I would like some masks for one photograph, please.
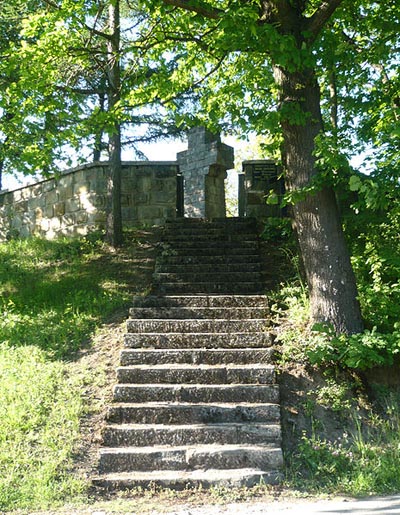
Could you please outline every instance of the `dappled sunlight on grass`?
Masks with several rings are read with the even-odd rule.
[[[80,439],[79,431],[81,418],[88,409],[88,399],[84,397],[85,385],[95,382],[96,369],[83,369],[76,360],[79,350],[88,345],[97,328],[107,321],[114,312],[129,304],[132,293],[144,291],[148,288],[153,268],[151,255],[152,244],[147,242],[147,251],[141,254],[142,247],[146,247],[147,233],[131,231],[129,243],[119,251],[110,251],[96,234],[73,240],[64,239],[52,241],[36,239],[11,241],[0,245],[0,510],[46,508],[80,496],[87,488],[86,480],[73,472],[73,456]]]

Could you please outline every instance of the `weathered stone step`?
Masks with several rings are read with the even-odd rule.
[[[182,384],[180,385],[158,384],[148,385],[128,384],[118,384],[114,386],[114,401],[119,402],[129,402],[134,403],[141,402],[145,403],[150,402],[181,402],[204,403],[235,403],[248,402],[250,398],[252,402],[271,403],[275,403],[279,402],[279,389],[277,385],[195,385]]]
[[[266,331],[269,323],[268,319],[261,319],[222,320],[218,319],[163,319],[128,319],[127,324],[127,330],[131,333],[167,333],[171,332],[186,333],[198,333],[210,332],[215,333],[222,332],[226,333],[237,332],[247,332],[249,333]]]
[[[210,219],[200,218],[193,218],[186,217],[182,218],[173,218],[166,220],[166,226],[183,226],[187,227],[200,226],[206,227],[207,226],[216,226],[220,225],[227,226],[232,226],[237,227],[243,225],[243,226],[248,225],[256,226],[256,219],[253,217],[218,217]]]
[[[216,223],[207,224],[189,225],[190,226],[179,224],[165,224],[161,237],[168,239],[172,237],[179,236],[190,238],[190,237],[205,236],[212,238],[216,235],[225,237],[234,236],[251,236],[251,238],[258,238],[258,232],[253,224],[245,224],[235,225]]]
[[[194,247],[188,246],[175,246],[173,247],[169,246],[164,249],[161,257],[162,261],[169,257],[177,256],[181,257],[185,256],[194,257],[206,256],[210,258],[213,257],[218,256],[247,255],[245,256],[257,254],[258,250],[257,245],[244,245],[244,246],[224,244],[218,245],[212,246],[199,245]]]
[[[162,242],[162,246],[170,245],[173,246],[183,244],[190,242],[191,244],[202,243],[208,246],[210,243],[214,244],[223,242],[236,245],[237,243],[240,245],[244,242],[250,242],[259,243],[259,239],[254,233],[240,232],[226,232],[223,228],[222,230],[195,232],[170,231],[165,233]]]
[[[171,446],[190,445],[225,444],[264,444],[272,443],[279,446],[281,437],[280,424],[244,423],[223,423],[221,424],[187,424],[183,425],[139,424],[110,424],[104,428],[103,441],[105,447],[126,447],[134,446],[139,447],[155,445],[167,445]]]
[[[135,296],[133,299],[133,305],[136,307],[181,307],[185,308],[194,307],[207,307],[211,308],[224,307],[241,307],[250,308],[257,307],[268,308],[268,298],[264,295],[177,295],[163,296],[149,295],[147,296]]]
[[[178,273],[155,272],[153,275],[154,282],[160,284],[173,282],[180,283],[186,283],[190,282],[197,283],[205,282],[210,283],[216,283],[235,282],[240,283],[244,282],[248,283],[255,282],[259,283],[262,279],[261,272],[247,272],[249,271],[235,272],[203,272],[200,270],[195,273],[187,273],[183,271]]]
[[[233,319],[257,319],[266,318],[269,312],[268,308],[248,307],[174,307],[166,307],[140,308],[136,307],[129,310],[129,314],[132,319],[220,319],[226,320]]]
[[[241,253],[249,253],[249,251],[258,251],[259,247],[259,242],[254,240],[246,240],[228,241],[224,239],[203,241],[191,240],[187,239],[180,241],[168,241],[168,243],[164,243],[164,253],[172,252],[176,250],[184,253],[184,251],[194,253],[199,249],[212,251],[215,250],[220,250],[223,252],[229,252],[231,253],[240,250],[245,251]]]
[[[264,364],[252,365],[203,365],[173,364],[169,363],[160,365],[138,365],[122,366],[117,368],[117,381],[121,384],[153,384],[157,383],[168,384],[252,384],[273,384],[275,381],[275,369],[273,365]]]
[[[198,365],[203,364],[213,365],[220,364],[240,364],[271,363],[274,351],[272,348],[260,349],[249,348],[227,349],[223,348],[213,349],[142,349],[122,349],[120,356],[120,363],[122,366],[135,365],[152,365],[169,364],[173,363],[178,364],[194,364]]]
[[[245,267],[242,263],[235,263],[227,264],[229,263],[217,264],[213,263],[199,264],[169,264],[159,263],[155,268],[155,273],[182,274],[196,274],[200,273],[204,274],[211,273],[235,273],[239,272],[254,273],[258,273],[262,271],[261,261],[254,263],[246,263]]]
[[[162,259],[158,260],[158,263],[176,265],[186,265],[191,264],[196,265],[209,264],[213,265],[220,264],[242,264],[244,267],[248,264],[260,262],[260,255],[256,253],[247,253],[231,255],[224,253],[214,253],[209,254],[206,253],[202,255],[192,253],[185,255],[166,254],[162,256]]]
[[[281,471],[262,471],[258,469],[227,469],[223,470],[213,469],[206,470],[184,471],[168,470],[147,472],[142,471],[103,475],[97,477],[93,479],[93,485],[109,490],[117,490],[137,488],[161,487],[178,490],[183,490],[187,488],[210,488],[214,486],[232,487],[252,487],[261,484],[269,484],[273,485],[279,483],[283,477]]]
[[[228,333],[159,333],[129,333],[125,335],[124,340],[125,347],[134,348],[142,347],[146,348],[161,348],[165,349],[184,348],[240,348],[244,347],[249,348],[265,348],[271,346],[274,340],[274,336],[271,332],[253,333],[236,332]]]
[[[164,470],[186,470],[207,469],[211,468],[218,469],[247,468],[252,467],[264,470],[276,470],[282,467],[283,463],[282,452],[280,448],[264,445],[197,445],[196,447],[190,446],[169,446],[110,448],[103,448],[100,453],[99,473],[139,471]]]
[[[202,282],[170,283],[154,284],[154,290],[161,294],[192,294],[197,293],[210,294],[260,294],[267,289],[267,283],[263,282],[230,282],[218,283]]]
[[[155,424],[186,424],[248,422],[261,422],[278,423],[280,419],[280,408],[278,404],[268,403],[264,403],[252,404],[247,402],[239,403],[215,403],[211,404],[175,403],[177,404],[169,403],[154,402],[146,404],[140,403],[114,403],[108,408],[107,419],[109,422],[117,424],[128,423]]]

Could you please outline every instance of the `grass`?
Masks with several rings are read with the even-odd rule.
[[[11,348],[3,344],[0,348],[0,394],[2,401],[0,408],[0,468],[2,472],[0,479],[0,508],[4,510],[14,508],[45,507],[69,497],[75,497],[83,492],[85,482],[71,474],[73,452],[79,436],[79,423],[84,407],[80,392],[82,385],[81,378],[68,376],[66,366],[62,363],[48,361],[44,352],[33,346]]]
[[[143,231],[131,231],[128,235],[129,244],[117,253],[106,247],[96,235],[74,240],[47,241],[39,239],[11,241],[0,245],[0,471],[0,512],[15,509],[41,509],[63,504],[66,500],[78,499],[87,492],[86,478],[74,470],[74,459],[79,444],[81,418],[92,409],[91,402],[84,394],[87,384],[98,381],[96,369],[83,368],[76,360],[82,348],[87,347],[96,330],[118,309],[129,304],[132,293],[142,294],[149,283],[152,269],[151,254],[151,234]],[[134,264],[128,267],[127,262]]]

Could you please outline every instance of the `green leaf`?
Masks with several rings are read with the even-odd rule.
[[[349,178],[349,187],[350,191],[359,191],[362,185],[362,181],[361,181],[360,177],[354,175]]]

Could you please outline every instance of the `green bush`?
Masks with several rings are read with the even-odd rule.
[[[311,363],[321,365],[333,365],[340,364],[350,368],[362,370],[380,365],[393,365],[396,356],[400,353],[400,332],[394,331],[393,333],[385,334],[378,333],[375,327],[372,331],[366,330],[362,333],[350,335],[336,335],[333,329],[327,326],[320,324],[315,324],[308,340],[305,352]]]

